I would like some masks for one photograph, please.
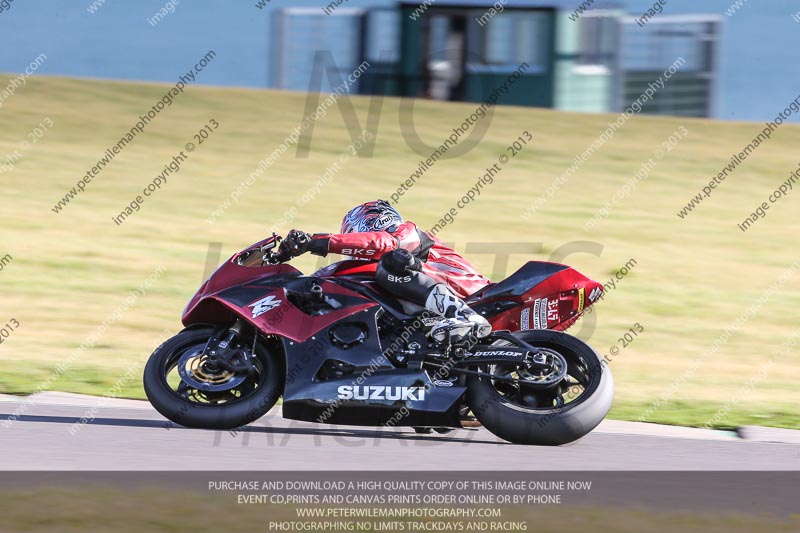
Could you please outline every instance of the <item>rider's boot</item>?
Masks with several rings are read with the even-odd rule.
[[[446,285],[439,283],[434,286],[428,294],[425,305],[427,310],[442,317],[432,328],[430,334],[435,341],[442,342],[448,338],[448,333],[451,342],[460,342],[472,334],[479,338],[487,336],[492,330],[490,323],[482,316],[475,312]]]

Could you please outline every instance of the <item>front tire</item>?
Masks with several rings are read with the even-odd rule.
[[[612,404],[614,387],[610,370],[592,348],[581,340],[562,332],[546,330],[537,330],[514,333],[522,340],[534,346],[557,351],[567,360],[570,383],[560,385],[560,389],[543,395],[536,389],[525,390],[525,386],[514,387],[486,377],[470,376],[467,381],[467,398],[471,409],[477,418],[487,429],[500,438],[516,444],[549,445],[561,445],[577,440],[592,431],[606,416]],[[581,392],[574,398],[564,398],[573,389]],[[514,373],[505,369],[509,376]]]
[[[283,358],[274,346],[269,348],[260,338],[255,344],[255,366],[259,371],[243,380],[241,376],[230,376],[231,383],[236,383],[230,389],[221,391],[220,380],[213,382],[214,393],[190,387],[178,377],[176,386],[175,369],[189,352],[205,345],[218,331],[211,327],[184,330],[161,345],[151,356],[144,370],[143,382],[147,398],[157,411],[173,422],[185,427],[209,429],[230,429],[243,426],[261,417],[273,407],[282,394],[285,376]]]

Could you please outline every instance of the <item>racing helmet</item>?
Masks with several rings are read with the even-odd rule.
[[[403,224],[403,219],[399,212],[390,205],[388,201],[382,200],[377,200],[364,203],[350,210],[343,219],[341,227],[341,233],[381,231],[395,231],[399,225]]]

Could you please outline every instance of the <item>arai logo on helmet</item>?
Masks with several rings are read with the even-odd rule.
[[[397,223],[397,217],[392,214],[387,214],[381,216],[377,219],[373,225],[375,230],[380,230]]]
[[[276,300],[274,295],[270,295],[252,304],[248,305],[248,307],[253,307],[252,318],[256,318],[273,309],[279,306],[282,302],[282,300]]]
[[[379,386],[351,386],[343,385],[338,388],[338,398],[344,400],[348,400],[352,399],[357,400],[400,400],[425,401],[425,387],[401,387]]]

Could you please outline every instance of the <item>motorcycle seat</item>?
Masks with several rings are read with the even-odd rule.
[[[469,303],[497,298],[520,296],[552,275],[569,267],[563,264],[532,261],[525,264],[504,280],[483,287],[468,297],[465,301]]]

